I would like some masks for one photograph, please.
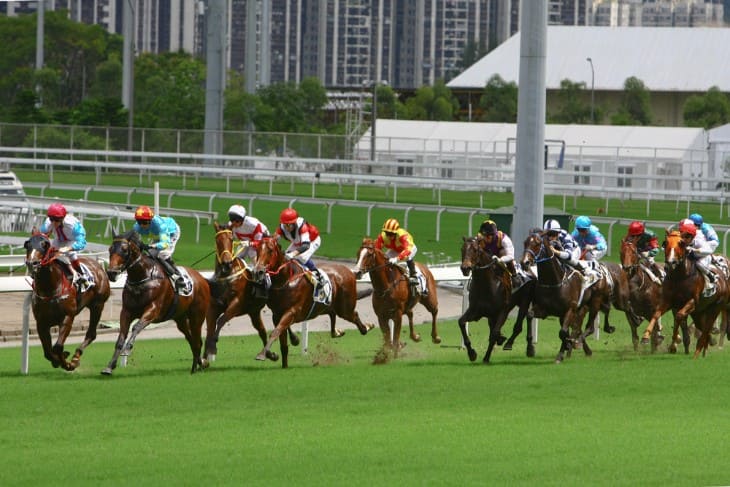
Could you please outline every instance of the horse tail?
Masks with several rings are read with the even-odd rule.
[[[357,291],[357,300],[359,300],[369,296],[373,294],[373,288],[368,288],[361,290]]]

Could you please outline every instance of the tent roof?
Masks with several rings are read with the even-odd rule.
[[[594,89],[606,91],[622,91],[625,80],[633,76],[643,81],[648,90],[655,91],[702,92],[716,85],[724,92],[730,92],[730,49],[730,28],[612,27],[580,26],[548,26],[546,53],[546,88],[559,90],[561,80],[568,79],[574,82],[585,82],[587,87],[591,87],[591,67],[586,58],[591,58],[594,70]],[[519,82],[520,36],[519,32],[502,44],[448,83],[449,88],[482,89],[492,75],[497,74],[507,81]]]

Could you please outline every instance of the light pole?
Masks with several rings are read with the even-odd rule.
[[[592,124],[595,124],[594,111],[595,96],[594,85],[595,75],[593,62],[591,56],[585,59],[590,64],[591,70],[591,110],[590,114]]]

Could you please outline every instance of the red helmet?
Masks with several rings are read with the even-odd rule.
[[[67,212],[66,208],[62,204],[58,203],[54,203],[49,206],[47,213],[48,218],[63,218],[66,216]]]
[[[386,221],[383,225],[382,230],[383,232],[396,233],[400,227],[399,222],[395,219],[392,218],[387,220]]]
[[[693,221],[689,219],[682,219],[679,224],[679,230],[681,234],[689,234],[695,237],[697,229]]]
[[[629,225],[628,230],[629,235],[636,236],[643,234],[645,230],[645,228],[644,224],[638,221],[634,221]]]
[[[298,216],[298,214],[296,210],[292,208],[286,208],[281,212],[280,217],[280,224],[289,224],[296,223]]]
[[[140,220],[144,221],[148,221],[152,220],[154,216],[154,212],[152,210],[149,206],[144,206],[144,205],[137,208],[135,212],[135,220],[140,221]]]

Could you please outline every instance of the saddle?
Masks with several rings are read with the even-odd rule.
[[[314,301],[328,306],[331,302],[332,296],[332,285],[328,275],[320,270],[317,272],[307,271],[307,277],[313,285],[313,294],[312,296]],[[318,279],[316,274],[320,277]]]

